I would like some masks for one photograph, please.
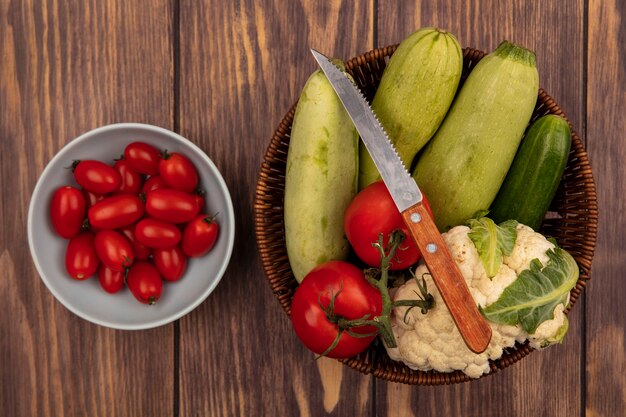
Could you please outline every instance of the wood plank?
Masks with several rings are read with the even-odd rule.
[[[26,233],[26,221],[30,194],[45,165],[60,148],[78,134],[104,124],[125,121],[141,121],[171,128],[173,119],[172,60],[172,3],[154,0],[148,8],[140,1],[27,1],[0,1],[0,169],[0,217],[4,221],[0,233],[0,381],[0,409],[3,415],[20,416],[116,416],[170,415],[173,409],[173,326],[140,332],[115,331],[96,326],[73,315],[54,299],[39,278],[29,254]]]
[[[181,320],[180,375],[180,415],[228,416],[233,415],[372,415],[371,378],[330,360],[318,361],[297,340],[287,317],[269,288],[258,260],[253,232],[253,201],[258,169],[269,141],[280,120],[297,99],[306,79],[317,68],[308,48],[313,47],[337,57],[347,58],[372,48],[372,5],[364,2],[339,1],[325,2],[301,1],[285,2],[276,0],[227,2],[216,0],[181,2],[180,131],[204,149],[220,169],[231,192],[237,220],[235,250],[227,272],[219,286],[203,305]]]
[[[626,266],[626,238],[624,234],[626,223],[623,213],[626,208],[626,196],[624,192],[626,173],[624,166],[626,159],[626,142],[622,134],[626,128],[626,117],[623,110],[626,105],[626,53],[624,46],[626,39],[626,3],[619,0],[602,1],[590,0],[589,5],[587,100],[587,128],[588,148],[597,186],[600,217],[597,246],[593,264],[593,280],[587,289],[587,318],[586,405],[586,416],[591,417],[623,415],[626,408],[626,308],[624,302],[626,298],[626,282],[623,277]]]
[[[494,50],[502,39],[506,39],[526,46],[536,51],[541,85],[556,99],[580,133],[584,119],[583,58],[583,0],[558,3],[549,2],[497,1],[468,2],[455,0],[444,2],[425,0],[410,5],[403,1],[400,13],[395,6],[396,2],[381,0],[378,7],[377,24],[378,46],[396,43],[421,26],[437,26],[448,30],[457,36],[462,46],[470,46],[486,51]],[[478,381],[454,386],[424,387],[417,388],[376,381],[376,406],[378,415],[413,416],[442,415],[494,416],[499,415],[537,415],[568,416],[581,414],[581,359],[583,339],[583,303],[579,302],[570,315],[570,330],[563,345],[534,353],[503,371]],[[559,387],[557,396],[547,388],[555,386]]]

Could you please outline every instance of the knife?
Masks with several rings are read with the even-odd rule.
[[[415,181],[408,172],[370,106],[356,85],[324,55],[315,50],[310,50],[335,91],[359,133],[379,172],[419,249],[434,281],[463,339],[470,350],[476,353],[484,352],[491,339],[491,327],[480,313],[464,279],[432,219],[422,202],[423,197]]]

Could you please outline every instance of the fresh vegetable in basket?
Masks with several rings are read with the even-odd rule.
[[[487,350],[478,354],[468,350],[424,263],[419,261],[419,254],[400,216],[364,147],[357,159],[354,127],[324,76],[319,71],[313,74],[304,88],[294,118],[287,161],[285,196],[285,232],[289,261],[299,284],[291,303],[291,320],[297,335],[306,346],[319,355],[345,359],[363,352],[378,334],[391,358],[413,369],[447,372],[458,370],[475,379],[491,370],[490,361],[500,358],[506,349],[525,342],[537,350],[562,341],[569,327],[566,312],[570,292],[578,280],[579,268],[570,254],[527,225],[538,228],[562,176],[569,149],[569,128],[565,120],[551,115],[540,119],[528,129],[523,145],[519,146],[537,101],[538,77],[534,52],[505,41],[475,66],[449,109],[456,92],[462,56],[455,38],[429,27],[410,36],[399,46],[386,68],[372,105],[407,168],[415,163],[414,177],[429,201],[436,222],[451,253],[493,335]],[[345,235],[359,261],[371,267],[363,270],[347,261]],[[358,181],[362,191],[354,196],[355,168],[360,168]],[[491,203],[497,222],[485,216]]]
[[[528,130],[522,142],[511,167],[499,192],[490,209],[490,216],[497,222],[513,219],[527,225],[535,230],[538,230],[556,192],[566,166],[571,144],[571,133],[568,123],[564,118],[554,115],[546,115],[535,121]]]
[[[312,268],[326,261],[346,259],[349,247],[343,231],[343,214],[357,190],[358,160],[358,135],[354,126],[324,74],[319,70],[311,75],[301,93],[294,117],[288,154],[285,181],[284,216],[286,244],[290,265],[299,283]]]
[[[402,42],[392,56],[384,71],[372,103],[372,107],[386,131],[408,170],[416,154],[432,137],[444,118],[454,98],[461,76],[463,60],[462,50],[454,35],[437,28],[423,28],[413,33]],[[360,151],[359,182],[360,189],[379,179],[380,175],[366,148],[361,144]]]
[[[392,329],[397,342],[397,348],[387,348],[390,358],[403,362],[411,368],[427,371],[432,369],[442,372],[460,370],[474,379],[490,371],[489,361],[501,358],[504,349],[529,340],[531,346],[539,349],[554,343],[560,343],[567,332],[568,322],[564,312],[569,298],[569,292],[576,284],[579,272],[576,263],[571,255],[525,225],[514,222],[499,225],[499,230],[490,218],[481,218],[470,221],[470,226],[457,226],[442,235],[465,279],[475,300],[492,326],[492,339],[486,351],[479,354],[471,352],[465,345],[435,287],[425,265],[420,264],[415,272],[415,276],[424,278],[435,300],[435,307],[425,315],[417,309],[397,308],[392,319]],[[416,299],[415,292],[419,288],[414,279],[399,287],[392,299]],[[497,273],[493,276],[488,275],[484,265],[497,266]],[[499,261],[493,262],[498,247],[505,248]]]
[[[524,48],[505,41],[492,53],[481,60],[472,71],[465,82],[440,128],[419,157],[413,174],[421,190],[427,195],[438,227],[441,231],[463,223],[479,211],[489,209],[510,167],[537,100],[538,76],[534,53]]]
[[[291,311],[291,319],[296,334],[305,345],[315,353],[333,358],[344,358],[354,356],[366,349],[376,336],[376,328],[370,325],[348,326],[347,322],[365,317],[370,318],[380,315],[382,308],[382,298],[378,290],[367,281],[364,272],[352,264],[343,261],[330,261],[319,265],[309,272],[297,289],[292,302]]]
[[[361,260],[371,267],[380,267],[381,258],[380,253],[375,244],[382,233],[384,239],[389,239],[391,233],[399,230],[409,237],[403,241],[395,256],[390,262],[389,269],[394,270],[406,269],[412,266],[419,260],[421,256],[414,239],[410,237],[410,233],[384,182],[381,180],[371,184],[357,194],[351,202],[345,213],[344,221],[345,233],[354,251]],[[430,211],[427,200],[424,196],[423,205]]]
[[[363,271],[346,261],[329,261],[319,265],[309,272],[296,290],[291,305],[291,321],[297,335],[306,347],[319,355],[335,358],[346,358],[354,356],[365,350],[378,334],[389,349],[396,346],[391,327],[391,309],[403,306],[411,308],[419,307],[424,313],[433,306],[433,298],[429,295],[425,284],[419,288],[417,299],[392,301],[388,292],[389,269],[390,263],[401,246],[405,236],[402,232],[396,231],[390,235],[385,245],[382,233],[374,246],[378,249],[380,269],[370,269]]]

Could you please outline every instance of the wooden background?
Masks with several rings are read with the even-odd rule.
[[[0,0],[0,335],[0,414],[7,416],[262,416],[266,415],[313,416],[623,416],[626,405],[625,329],[626,325],[626,230],[625,209],[626,115],[626,3],[622,0],[478,1],[310,0]],[[504,371],[472,383],[440,387],[412,387],[375,380],[330,360],[317,361],[297,340],[286,317],[265,281],[254,244],[252,203],[257,172],[271,134],[315,67],[307,48],[312,47],[346,59],[375,47],[396,43],[421,26],[438,26],[454,32],[462,45],[491,51],[505,38],[536,50],[542,86],[558,101],[585,142],[595,174],[600,207],[599,235],[591,282],[571,314],[571,330],[563,345],[533,354]],[[237,213],[236,246],[232,263],[217,290],[197,309],[174,324],[147,331],[118,331],[99,327],[76,317],[55,300],[38,277],[27,247],[26,220],[30,195],[46,163],[68,140],[99,125],[125,121],[144,122],[177,131],[200,146],[215,161],[230,188]]]

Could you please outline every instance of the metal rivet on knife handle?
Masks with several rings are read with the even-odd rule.
[[[426,251],[430,253],[435,253],[437,250],[437,245],[433,243],[430,243],[426,245]]]

